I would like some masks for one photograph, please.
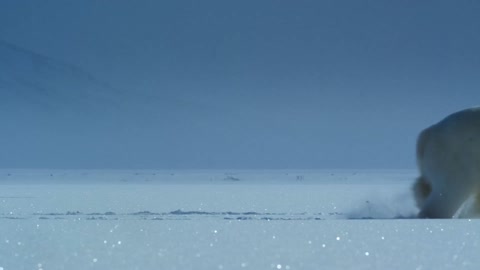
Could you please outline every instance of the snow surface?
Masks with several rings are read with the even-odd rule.
[[[422,220],[413,218],[416,212],[409,190],[416,173],[412,171],[151,171],[70,171],[48,170],[0,170],[0,270],[19,269],[477,269],[480,263],[479,248],[479,220]]]

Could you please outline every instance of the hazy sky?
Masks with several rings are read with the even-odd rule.
[[[419,130],[441,119],[445,114],[480,103],[480,1],[82,1],[50,0],[13,0],[0,2],[0,39],[61,61],[76,65],[125,93],[123,103],[137,95],[136,106],[119,111],[117,129],[93,131],[78,139],[78,148],[54,143],[47,138],[14,149],[4,134],[3,141],[16,155],[2,156],[0,167],[239,169],[242,168],[414,168],[414,144]],[[56,155],[29,155],[28,151],[40,153],[46,143]],[[154,111],[138,112],[143,106],[139,99]]]

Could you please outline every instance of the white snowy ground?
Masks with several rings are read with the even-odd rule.
[[[480,269],[480,220],[425,220],[413,219],[416,211],[409,193],[410,186],[415,176],[415,171],[249,171],[231,172],[209,171],[190,172],[140,171],[116,171],[0,170],[0,270],[46,269],[288,269]]]

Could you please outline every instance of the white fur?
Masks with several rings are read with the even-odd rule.
[[[417,146],[417,159],[420,175],[413,188],[415,198],[420,209],[419,217],[428,218],[452,218],[468,198],[474,198],[467,211],[461,211],[461,217],[471,217],[480,216],[480,108],[473,108],[454,113],[436,124],[422,131],[418,137]]]

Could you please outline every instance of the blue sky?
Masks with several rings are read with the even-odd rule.
[[[480,97],[480,16],[480,4],[475,1],[142,1],[53,1],[17,0],[0,3],[0,39],[64,62],[78,66],[125,93],[124,102],[138,96],[153,97],[153,112],[139,113],[134,109],[118,112],[119,123],[107,147],[100,142],[106,140],[93,130],[82,142],[82,149],[71,148],[66,154],[42,158],[19,155],[17,159],[1,158],[6,167],[128,168],[235,169],[288,168],[414,168],[414,143],[420,130],[456,110],[477,105]],[[100,149],[96,155],[88,154],[85,148]],[[118,130],[138,130],[134,134]],[[143,107],[138,98],[134,106]]]

